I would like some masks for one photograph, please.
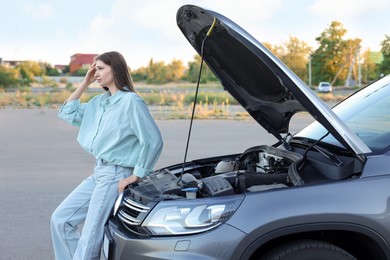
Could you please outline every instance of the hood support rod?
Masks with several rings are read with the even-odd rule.
[[[188,149],[190,140],[191,133],[195,110],[198,94],[200,81],[201,79],[201,74],[203,66],[204,60],[203,56],[204,46],[206,40],[211,34],[215,26],[216,22],[217,21],[215,17],[214,18],[213,22],[208,31],[205,37],[202,42],[200,55],[201,57],[200,69],[199,71],[197,83],[193,106],[189,129],[187,139],[185,152],[184,159],[182,167],[182,169],[180,177],[176,185],[180,185],[184,171],[187,158]]]

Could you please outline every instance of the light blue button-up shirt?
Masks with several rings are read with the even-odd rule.
[[[110,163],[121,166],[134,168],[133,172],[136,176],[141,177],[152,172],[154,166],[162,150],[163,144],[160,132],[147,107],[142,98],[132,92],[117,91],[114,95],[110,96],[109,92],[93,97],[88,103],[82,103],[78,100],[67,102],[62,106],[59,112],[59,118],[67,122],[72,125],[80,127],[77,140],[85,151],[91,154],[97,159],[102,159]]]

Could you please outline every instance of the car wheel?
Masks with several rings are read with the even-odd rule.
[[[326,242],[313,240],[303,240],[299,241],[296,241],[279,246],[268,253],[258,260],[350,260],[357,259],[344,250],[332,244]]]

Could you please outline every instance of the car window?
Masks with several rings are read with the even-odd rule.
[[[355,134],[360,137],[365,144],[374,152],[382,152],[390,147],[390,85],[389,80],[385,80],[381,81],[377,81],[370,86],[361,90],[340,104],[333,108],[334,112],[350,127]],[[316,122],[311,125],[300,132],[297,136],[306,137],[313,139],[318,139],[326,133],[326,129]],[[341,145],[333,136],[329,135],[322,141],[341,146]]]

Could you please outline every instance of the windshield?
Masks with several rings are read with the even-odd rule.
[[[382,79],[359,91],[344,101],[333,108],[333,110],[341,120],[343,120],[350,129],[374,152],[382,152],[388,149],[390,142],[390,75]],[[317,140],[323,136],[327,131],[324,127],[317,122],[314,122],[295,136]],[[329,135],[321,141],[339,146],[343,146],[331,135]]]

